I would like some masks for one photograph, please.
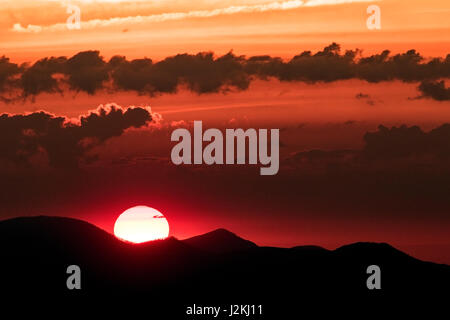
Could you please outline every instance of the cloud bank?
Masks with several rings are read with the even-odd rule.
[[[443,80],[441,81],[426,81],[422,82],[418,88],[419,90],[423,95],[423,97],[428,97],[439,101],[443,101],[450,100],[450,88],[446,88],[445,83]]]
[[[121,91],[134,91],[140,94],[153,95],[163,93],[176,93],[179,86],[185,86],[190,90],[199,94],[233,90],[246,90],[253,79],[264,79],[275,78],[281,81],[328,82],[349,79],[359,79],[374,83],[382,81],[400,80],[406,82],[422,82],[419,88],[424,97],[440,100],[448,100],[448,92],[443,83],[434,81],[450,77],[450,53],[444,58],[425,59],[414,49],[401,54],[391,55],[389,50],[366,57],[362,56],[359,49],[342,52],[339,44],[333,43],[318,52],[305,51],[295,56],[290,61],[284,61],[280,58],[267,55],[247,57],[235,55],[231,52],[218,57],[211,52],[204,52],[196,54],[180,54],[155,62],[148,58],[129,60],[122,56],[114,56],[107,62],[98,51],[88,51],[80,52],[70,58],[64,57],[47,57],[39,60],[32,65],[18,65],[13,63],[6,57],[0,58],[0,90],[4,100],[30,97],[45,92],[50,93],[63,92],[67,87],[71,90],[94,94],[100,90]]]
[[[44,111],[27,114],[0,114],[0,158],[16,165],[27,166],[37,159],[44,159],[50,167],[61,168],[71,168],[77,167],[79,160],[89,160],[87,153],[94,147],[100,145],[111,138],[122,135],[126,129],[134,127],[141,127],[152,121],[152,114],[149,107],[135,107],[123,108],[114,104],[99,107],[99,108],[81,117],[76,121],[44,112]]]

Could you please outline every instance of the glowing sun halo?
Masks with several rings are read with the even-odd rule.
[[[125,210],[117,219],[114,226],[114,233],[116,237],[122,240],[136,243],[140,243],[158,239],[162,239],[168,237],[169,233],[169,225],[165,217],[156,209],[145,206],[137,206]]]

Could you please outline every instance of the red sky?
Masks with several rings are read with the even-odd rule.
[[[130,130],[121,137],[114,138],[96,149],[100,162],[86,169],[85,173],[67,177],[61,183],[57,176],[50,180],[46,174],[26,188],[35,195],[19,205],[12,203],[14,211],[4,209],[10,217],[25,212],[29,214],[67,215],[87,220],[111,232],[117,215],[129,207],[141,204],[153,206],[166,215],[171,227],[171,235],[184,238],[220,227],[227,228],[262,245],[290,246],[307,243],[333,248],[353,241],[381,241],[388,242],[419,257],[436,261],[450,261],[442,252],[442,247],[449,244],[448,233],[449,222],[444,212],[450,208],[444,198],[437,199],[427,195],[417,196],[414,191],[405,191],[405,195],[392,196],[392,190],[383,190],[393,182],[388,179],[371,186],[372,173],[363,173],[359,187],[349,185],[348,193],[336,198],[333,190],[339,182],[320,173],[321,169],[306,165],[294,174],[281,168],[279,177],[263,180],[256,168],[240,173],[234,169],[212,168],[199,171],[170,166],[169,156],[171,147],[170,139],[171,123],[181,121],[187,124],[194,120],[202,120],[206,126],[222,128],[237,127],[282,128],[281,140],[284,145],[279,154],[283,159],[294,152],[316,149],[330,150],[362,149],[364,133],[376,130],[378,125],[419,125],[425,130],[430,130],[450,118],[448,103],[424,99],[408,99],[418,95],[417,84],[394,82],[371,84],[357,80],[338,81],[326,84],[281,83],[275,80],[267,81],[258,80],[252,83],[248,91],[199,95],[183,90],[174,95],[163,95],[151,98],[130,93],[86,95],[82,93],[65,96],[42,94],[34,100],[1,105],[3,111],[14,113],[32,112],[43,109],[56,114],[74,118],[103,103],[114,102],[123,105],[150,105],[153,111],[161,114],[162,120],[156,128]],[[414,184],[424,184],[434,190],[436,176],[418,176]],[[296,196],[297,184],[317,184],[311,193],[303,186],[298,192],[304,196]],[[412,201],[418,209],[415,213],[408,211]],[[368,94],[369,98],[356,99],[358,93]],[[405,180],[397,188],[406,187],[412,182]],[[264,188],[274,191],[280,188],[274,195],[266,194]],[[37,193],[33,190],[36,183],[42,191]],[[239,184],[241,188],[232,187],[233,182]],[[123,165],[110,165],[123,160]],[[366,196],[366,204],[358,203]]]

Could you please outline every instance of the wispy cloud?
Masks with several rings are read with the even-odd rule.
[[[239,13],[254,13],[272,11],[280,11],[296,9],[302,7],[308,7],[328,5],[335,5],[351,3],[371,2],[375,2],[380,0],[311,0],[307,1],[297,0],[289,0],[291,1],[272,2],[272,3],[248,5],[238,5],[209,10],[197,10],[185,12],[175,12],[156,14],[144,16],[139,16],[117,17],[106,19],[95,19],[81,22],[81,29],[91,29],[116,26],[120,26],[147,23],[154,23],[175,20],[179,20],[193,18],[208,18],[223,15],[231,15]],[[14,32],[27,33],[37,33],[47,31],[53,32],[56,31],[63,31],[67,29],[66,23],[59,23],[47,26],[31,25],[23,26],[17,22],[10,30]]]

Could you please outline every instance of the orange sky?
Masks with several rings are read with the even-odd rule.
[[[239,54],[268,54],[289,57],[303,50],[317,50],[334,41],[343,45],[344,49],[359,47],[367,54],[387,48],[395,52],[404,51],[411,48],[417,49],[426,56],[441,56],[448,53],[450,46],[450,2],[445,0],[413,0],[409,1],[391,0],[374,1],[366,0],[278,0],[240,0],[214,1],[196,0],[192,1],[98,0],[5,0],[0,8],[0,25],[1,53],[11,57],[14,62],[32,61],[47,55],[72,55],[78,51],[97,49],[106,57],[116,54],[126,55],[130,58],[146,56],[157,59],[181,52],[215,51],[220,54],[232,49]],[[81,10],[81,30],[68,30],[65,23],[68,17],[66,2],[78,5]],[[371,31],[366,28],[367,8],[372,3],[381,7],[381,30]]]

